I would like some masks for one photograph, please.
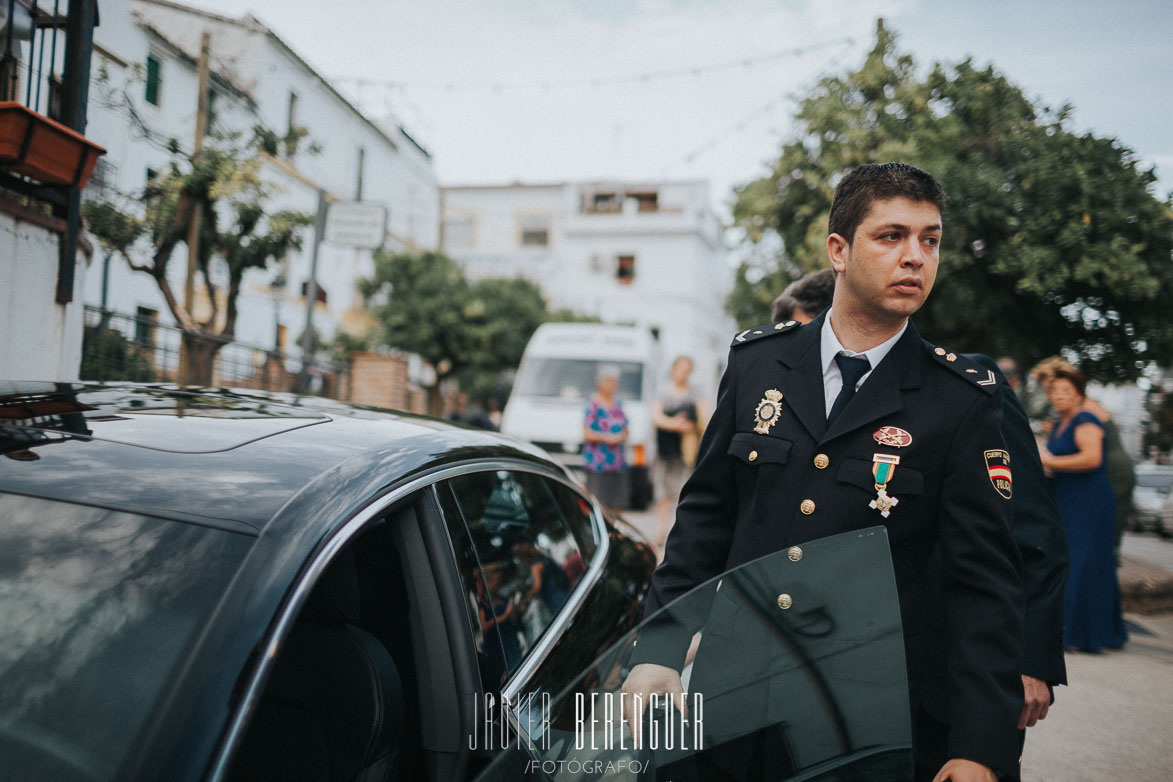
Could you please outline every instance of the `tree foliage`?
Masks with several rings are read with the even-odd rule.
[[[240,134],[213,132],[200,152],[184,153],[175,142],[168,145],[172,156],[167,169],[151,180],[142,193],[84,202],[83,213],[88,228],[106,248],[120,254],[134,270],[149,274],[155,281],[189,348],[189,382],[208,384],[216,351],[235,336],[237,304],[243,278],[248,269],[262,268],[301,246],[303,229],[312,222],[312,215],[288,210],[269,212],[267,206],[275,190],[262,176],[263,157],[274,142],[272,133],[257,125],[246,140]],[[190,222],[198,216],[199,230],[196,282],[211,306],[201,319],[171,286],[168,267],[178,257],[174,250],[186,244]]]
[[[783,146],[768,175],[737,188],[733,220],[744,236],[749,258],[740,266],[727,308],[744,328],[768,320],[770,303],[786,284],[805,272],[826,266],[826,224],[834,186],[849,169],[865,163],[900,159],[935,174],[948,194],[940,270],[934,291],[916,321],[924,337],[952,348],[1014,357],[1024,367],[1055,353],[1077,354],[1084,373],[1108,381],[1134,378],[1145,362],[1173,360],[1173,318],[1168,318],[1168,302],[1173,300],[1173,225],[1169,204],[1153,196],[1154,172],[1140,167],[1133,152],[1116,140],[1073,131],[1069,105],[1053,111],[1036,103],[991,66],[980,68],[969,59],[954,65],[937,64],[921,79],[910,56],[899,52],[892,34],[880,28],[875,46],[859,71],[823,79],[800,104],[798,136]]]
[[[419,355],[435,367],[439,381],[454,377],[473,397],[484,401],[495,393],[502,373],[515,368],[533,331],[550,316],[538,286],[525,279],[484,279],[470,283],[455,260],[436,252],[390,254],[378,252],[375,257],[375,275],[359,286],[380,326],[379,343]],[[433,409],[438,409],[438,388],[433,389]]]

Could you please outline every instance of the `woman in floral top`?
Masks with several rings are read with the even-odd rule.
[[[615,395],[619,385],[619,369],[612,365],[601,365],[596,376],[596,392],[588,401],[585,415],[583,438],[583,464],[588,487],[609,511],[615,512],[628,505],[628,484],[624,461],[624,444],[628,435],[628,424],[621,405]]]

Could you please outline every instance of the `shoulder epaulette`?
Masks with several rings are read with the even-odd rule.
[[[994,372],[962,354],[958,354],[941,347],[932,345],[926,342],[926,347],[931,353],[936,363],[950,370],[961,378],[990,394],[994,393],[998,386],[998,379]]]
[[[798,321],[789,320],[756,327],[739,332],[732,340],[731,347],[736,347],[765,337],[788,332],[801,325]]]

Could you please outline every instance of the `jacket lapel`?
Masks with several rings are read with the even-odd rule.
[[[816,441],[821,439],[826,429],[826,419],[820,351],[821,327],[826,316],[826,312],[805,326],[792,340],[783,340],[783,348],[777,359],[788,371],[779,384],[783,397],[783,404],[789,406],[804,427]]]

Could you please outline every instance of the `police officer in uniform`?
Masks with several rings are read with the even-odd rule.
[[[1051,485],[1038,456],[1038,447],[1026,412],[1014,388],[1000,368],[1002,364],[985,355],[968,353],[964,355],[996,375],[1002,410],[1001,430],[1013,465],[1013,532],[1023,563],[1025,653],[1021,673],[1026,697],[1018,727],[1032,727],[1046,717],[1053,702],[1053,687],[1067,683],[1063,642],[1063,593],[1068,571],[1068,559],[1066,539]],[[775,322],[794,320],[805,324],[830,307],[834,291],[835,270],[827,268],[807,274],[792,283],[774,300],[771,315]]]
[[[663,560],[654,577],[647,607],[648,614],[723,571],[775,551],[830,535],[880,524],[887,527],[899,596],[908,668],[918,782],[1017,779],[1021,734],[1017,727],[1022,707],[1023,607],[1020,558],[1009,527],[1012,486],[1009,458],[1002,440],[996,376],[981,365],[921,339],[909,317],[923,305],[936,277],[945,193],[933,177],[909,165],[890,163],[855,168],[836,188],[829,222],[828,255],[837,277],[832,308],[805,327],[791,320],[741,332],[734,339],[713,418],[702,442],[695,472],[684,488]],[[628,695],[677,694],[690,629],[684,634],[640,637],[624,689]]]

